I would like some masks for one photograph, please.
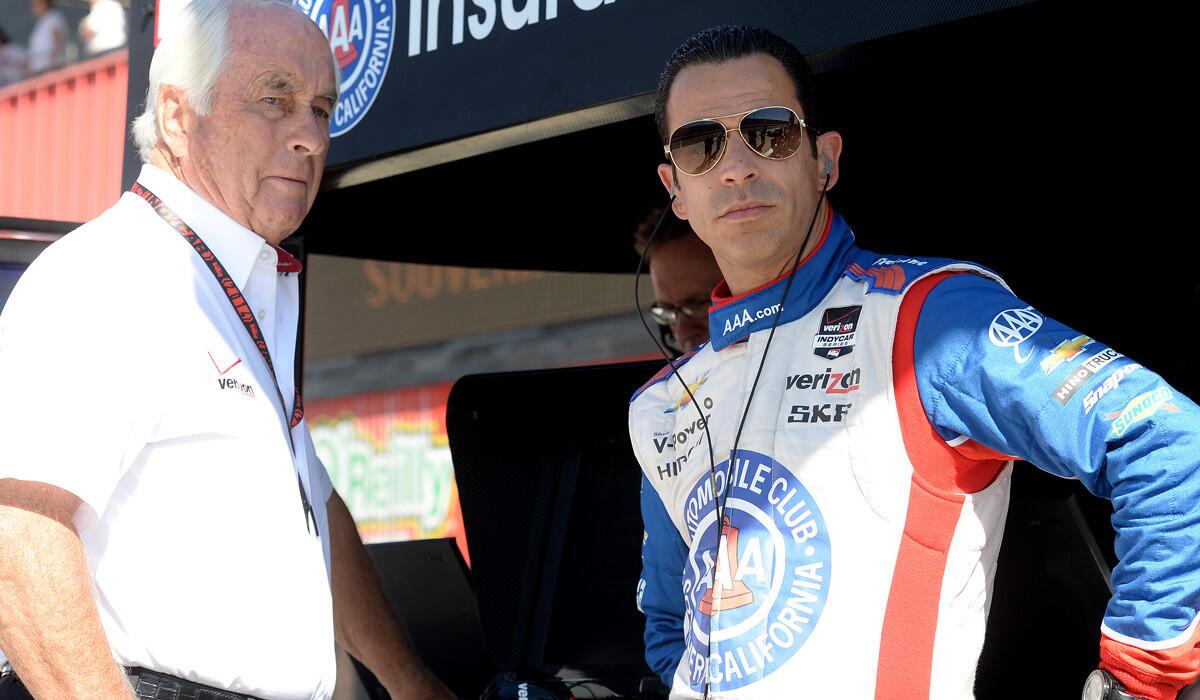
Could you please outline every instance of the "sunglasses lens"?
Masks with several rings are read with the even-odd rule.
[[[800,124],[797,115],[790,110],[782,107],[769,107],[749,113],[742,121],[740,131],[748,146],[762,156],[771,159],[785,159],[796,153],[800,146],[804,129]]]
[[[726,133],[723,125],[715,121],[704,120],[686,124],[675,130],[671,137],[670,146],[671,157],[676,166],[688,174],[694,175],[702,173],[711,168],[719,158],[723,150]]]

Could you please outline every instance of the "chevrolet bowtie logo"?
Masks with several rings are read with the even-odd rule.
[[[664,413],[675,413],[685,406],[690,403],[695,393],[707,380],[707,372],[695,381],[689,383],[687,391],[674,406],[664,411]]]
[[[1043,359],[1040,364],[1044,373],[1049,374],[1059,367],[1062,363],[1074,359],[1093,341],[1089,337],[1081,335],[1073,339],[1064,341],[1051,351],[1050,355]]]

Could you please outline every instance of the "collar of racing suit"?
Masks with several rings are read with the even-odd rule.
[[[747,338],[752,332],[770,327],[778,313],[781,317],[779,323],[784,324],[807,315],[827,294],[853,258],[856,251],[853,232],[840,214],[835,212],[828,218],[829,224],[813,251],[795,270],[741,295],[731,296],[726,281],[720,282],[713,292],[709,318],[710,336],[713,349],[717,351]],[[790,274],[797,275],[785,300],[781,298]]]

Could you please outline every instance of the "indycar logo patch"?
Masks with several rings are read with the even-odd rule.
[[[822,314],[820,325],[814,338],[813,345],[814,354],[825,359],[832,360],[852,353],[855,343],[858,324],[862,306],[851,306],[825,309]]]
[[[821,511],[802,483],[786,468],[766,455],[739,449],[733,470],[727,473],[729,461],[717,466],[714,477],[705,472],[690,492],[685,507],[685,521],[693,542],[683,577],[686,649],[677,673],[693,691],[702,692],[708,683],[710,693],[738,689],[760,680],[784,666],[808,640],[824,609],[831,580],[831,541]],[[718,524],[716,502],[725,498],[724,516]]]

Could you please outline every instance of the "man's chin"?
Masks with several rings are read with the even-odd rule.
[[[299,226],[298,222],[296,225],[265,225],[254,229],[254,232],[264,239],[269,244],[277,246],[284,240],[294,233]]]
[[[299,227],[307,213],[307,207],[290,207],[277,211],[274,216],[259,219],[258,225],[252,230],[273,245],[277,245],[281,241],[294,233]]]

